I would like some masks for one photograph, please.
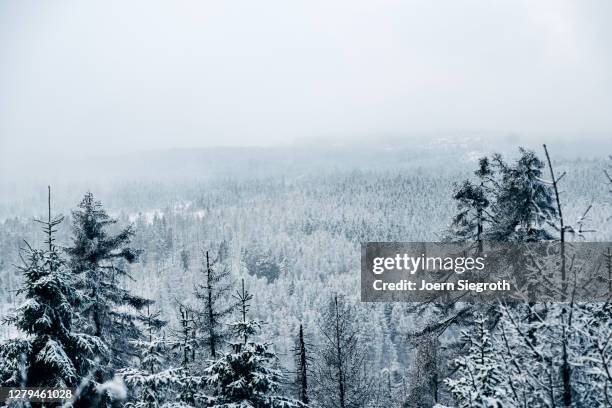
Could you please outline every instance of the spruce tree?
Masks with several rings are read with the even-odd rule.
[[[117,222],[108,215],[99,201],[95,201],[93,194],[88,191],[72,215],[72,246],[66,249],[70,259],[69,265],[73,273],[80,278],[79,290],[85,300],[80,311],[82,318],[80,323],[87,332],[102,339],[108,345],[110,352],[104,358],[110,364],[109,371],[114,367],[121,367],[136,353],[131,341],[141,339],[141,332],[136,323],[138,316],[134,311],[141,310],[153,301],[134,295],[120,286],[122,279],[131,278],[124,264],[136,262],[139,252],[129,246],[134,233],[130,225],[116,233],[111,232]]]
[[[257,334],[261,327],[261,322],[253,320],[247,318],[252,295],[245,290],[243,279],[242,290],[236,294],[239,301],[238,308],[240,319],[230,325],[234,331],[235,340],[230,344],[231,350],[215,361],[204,371],[207,382],[213,393],[207,397],[207,406],[212,406],[218,408],[233,408],[237,407],[248,408],[289,408],[305,406],[301,402],[280,396],[275,394],[280,387],[282,378],[281,373],[276,367],[277,363],[277,357],[267,344],[254,341],[253,336]]]
[[[465,342],[470,345],[467,355],[458,358],[452,363],[456,369],[455,379],[449,379],[445,381],[450,390],[458,408],[502,408],[502,403],[506,398],[505,388],[503,387],[501,373],[502,369],[496,359],[496,352],[493,346],[489,331],[486,326],[487,319],[478,315],[475,320],[473,333],[463,332],[462,336]]]
[[[0,344],[0,382],[4,386],[51,387],[61,388],[83,386],[89,375],[96,366],[95,356],[105,351],[105,346],[97,336],[75,332],[74,322],[81,299],[75,287],[77,277],[70,273],[60,251],[55,243],[55,234],[64,217],[52,217],[51,208],[51,196],[49,187],[48,218],[44,221],[38,221],[42,224],[45,237],[45,247],[37,249],[26,243],[26,247],[21,255],[23,263],[19,268],[23,274],[23,284],[19,292],[25,299],[14,315],[7,319],[8,323],[14,324],[26,337],[10,341]],[[46,406],[55,406],[52,402]]]
[[[204,283],[197,286],[195,292],[195,296],[199,303],[199,307],[195,308],[194,313],[196,317],[198,328],[198,334],[199,341],[205,345],[208,349],[209,354],[212,359],[217,359],[223,341],[227,339],[228,335],[224,320],[232,313],[232,305],[224,300],[227,296],[231,287],[230,276],[229,270],[221,261],[222,253],[220,249],[217,259],[212,261],[208,251],[203,252],[203,256],[201,272],[204,276]]]
[[[132,344],[138,352],[139,363],[137,367],[130,367],[118,370],[118,374],[123,378],[130,391],[131,396],[130,401],[123,407],[130,408],[158,408],[163,406],[184,407],[190,406],[176,401],[178,393],[174,390],[181,387],[184,376],[184,367],[174,368],[170,366],[167,357],[170,346],[164,336],[159,335],[159,313],[150,313],[147,307],[147,317],[144,321],[146,338],[142,340],[133,340]]]
[[[334,296],[323,314],[320,324],[321,333],[323,337],[320,356],[316,369],[317,394],[319,402],[327,406],[337,408],[367,407],[369,401],[372,397],[372,383],[370,374],[366,370],[366,351],[359,340],[359,328],[355,319],[355,309],[338,296]]]
[[[183,404],[186,406],[194,406],[201,396],[200,390],[204,382],[201,372],[202,365],[196,356],[196,350],[201,342],[197,334],[197,329],[193,311],[178,302],[178,328],[171,331],[173,340],[166,343],[168,347],[172,352],[176,366],[180,367],[180,370],[176,370],[176,379],[173,391],[176,396],[177,400],[176,404]],[[178,408],[180,405],[173,405],[172,408]]]
[[[488,212],[490,205],[490,189],[488,186],[493,174],[487,157],[484,157],[479,160],[479,168],[475,173],[479,179],[479,183],[475,184],[469,180],[465,180],[462,184],[457,187],[453,197],[457,204],[458,213],[453,217],[450,228],[450,239],[454,241],[467,242],[475,242],[480,253],[483,249],[483,245],[485,225],[491,221]]]
[[[179,328],[173,331],[174,340],[172,344],[172,349],[179,351],[179,357],[181,361],[181,366],[186,368],[195,361],[196,335],[195,322],[193,318],[193,314],[183,305],[179,304],[179,317],[178,315]]]
[[[534,152],[519,148],[520,156],[514,165],[507,164],[500,155],[495,155],[493,161],[499,176],[499,183],[496,189],[493,208],[494,220],[491,232],[487,238],[496,241],[507,241],[534,242],[554,239],[549,230],[550,224],[556,220],[557,214],[552,186],[543,180],[544,162],[539,159]]]
[[[298,336],[294,353],[296,364],[296,387],[298,391],[299,400],[305,404],[309,404],[309,394],[308,383],[309,367],[311,362],[311,358],[307,353],[307,346],[304,337],[303,326],[300,324]]]

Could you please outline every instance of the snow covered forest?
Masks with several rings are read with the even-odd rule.
[[[605,151],[549,142],[550,158],[541,145],[519,146],[512,142],[493,145],[472,139],[358,147],[339,146],[154,152],[111,159],[94,168],[86,160],[58,163],[60,178],[46,181],[45,174],[26,174],[19,178],[2,180],[0,192],[0,385],[7,387],[72,387],[78,396],[70,402],[31,403],[35,406],[116,407],[319,407],[323,408],[524,407],[612,407],[612,307],[607,303],[528,303],[513,305],[362,303],[359,298],[361,242],[373,241],[601,241],[612,241],[612,162]],[[546,264],[570,276],[576,265],[555,259]],[[612,255],[602,269],[602,283],[612,287]]]

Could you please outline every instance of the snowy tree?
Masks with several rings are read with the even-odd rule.
[[[221,249],[216,260],[211,259],[208,251],[203,252],[203,265],[201,271],[204,276],[204,283],[200,284],[196,287],[195,296],[199,303],[199,307],[194,309],[198,330],[198,341],[204,344],[208,349],[209,354],[212,359],[216,359],[219,351],[223,342],[228,336],[224,321],[231,313],[232,309],[232,305],[225,301],[229,292],[231,287],[230,276],[230,272],[221,258],[223,254]]]
[[[172,349],[177,350],[181,361],[181,366],[186,368],[195,361],[196,339],[195,321],[191,312],[186,307],[181,304],[178,305],[179,312],[178,321],[179,325],[178,329],[173,330],[174,340],[172,343]]]
[[[580,310],[582,311],[578,325],[577,332],[580,339],[580,349],[575,358],[576,364],[581,370],[583,375],[577,375],[574,368],[574,376],[582,380],[576,381],[575,388],[578,388],[582,406],[612,406],[612,305],[608,302],[604,303],[592,303],[581,305]]]
[[[132,400],[124,405],[125,408],[157,408],[179,403],[183,406],[188,406],[177,401],[177,394],[175,388],[181,387],[185,376],[184,367],[174,368],[167,368],[166,363],[167,343],[165,339],[156,335],[152,335],[146,340],[138,340],[132,341],[133,346],[139,351],[140,367],[131,367],[122,369],[117,372],[124,380],[133,395]]]
[[[500,330],[500,342],[504,348],[500,348],[500,356],[503,360],[504,371],[508,379],[509,389],[508,399],[516,402],[516,406],[554,406],[561,404],[559,390],[560,380],[558,376],[562,349],[561,345],[558,341],[561,328],[558,318],[559,314],[546,307],[546,317],[540,313],[541,307],[533,304],[526,303],[511,306],[501,305],[501,316],[498,326]],[[526,318],[526,316],[535,316],[535,318]]]
[[[550,222],[554,220],[557,214],[554,205],[553,191],[550,185],[542,180],[544,164],[534,152],[519,148],[520,156],[514,165],[507,164],[500,155],[495,155],[492,161],[496,171],[499,175],[498,187],[496,188],[493,206],[493,220],[492,230],[487,238],[496,241],[539,241],[552,239],[548,226]]]
[[[458,408],[501,408],[506,397],[501,370],[489,331],[486,326],[487,320],[484,316],[477,316],[474,321],[474,329],[472,333],[463,332],[464,341],[470,346],[466,355],[454,360],[453,364],[456,369],[455,378],[444,381],[451,391]]]
[[[40,222],[43,226],[46,248],[34,249],[26,241],[26,247],[21,256],[23,263],[19,268],[23,274],[23,285],[19,292],[25,299],[13,315],[7,321],[13,324],[25,334],[25,338],[13,340],[0,344],[0,378],[3,386],[52,387],[64,388],[81,386],[83,381],[87,381],[89,373],[96,368],[95,355],[105,352],[105,346],[97,336],[75,332],[74,322],[81,299],[75,287],[77,278],[67,269],[65,261],[55,242],[55,235],[63,217],[52,217],[51,208],[51,196],[49,187],[48,210],[48,219]]]
[[[483,235],[485,219],[485,210],[489,205],[489,201],[482,187],[466,180],[457,189],[453,197],[457,201],[458,213],[452,220],[450,231],[452,239],[463,241],[475,241],[481,250],[482,248]]]
[[[275,281],[280,276],[281,270],[279,263],[272,255],[271,250],[263,251],[255,249],[256,250],[245,250],[243,256],[246,268],[250,274],[259,277],[265,277],[270,282]]]
[[[366,407],[371,396],[372,382],[366,366],[366,354],[359,338],[359,329],[355,317],[355,309],[336,295],[331,301],[323,313],[320,323],[320,328],[323,339],[315,373],[318,402],[325,406],[337,408],[347,408]]]
[[[581,340],[577,350],[574,337],[581,329],[582,322],[593,320],[593,305],[569,301],[577,285],[581,286],[589,284],[580,280],[576,271],[591,266],[575,259],[568,251],[568,234],[580,237],[585,233],[584,223],[591,206],[587,208],[573,225],[566,222],[562,205],[559,183],[566,173],[556,176],[547,147],[543,145],[551,180],[539,180],[549,185],[554,193],[555,207],[554,217],[547,222],[559,235],[545,237],[559,242],[545,254],[531,259],[523,268],[528,281],[529,275],[550,276],[549,284],[546,290],[558,292],[566,302],[542,303],[536,304],[532,302],[504,309],[501,326],[513,328],[507,332],[515,336],[515,348],[527,345],[527,350],[535,361],[527,372],[539,374],[540,378],[548,378],[550,383],[545,386],[551,391],[539,397],[540,401],[548,401],[554,404],[558,398],[564,406],[572,406],[577,398],[587,394],[579,391],[581,381],[576,381],[582,370],[576,368],[572,360],[580,359],[579,355],[585,351],[584,344],[588,342],[588,336]],[[512,386],[516,399],[524,401],[528,392],[532,399],[534,393],[524,387],[536,387],[537,377],[530,382]],[[603,313],[598,313],[597,322],[594,326],[601,324],[605,327],[610,317]],[[558,349],[558,354],[549,355],[541,346]],[[514,358],[512,370],[517,369],[520,363]],[[574,274],[573,282],[569,282],[567,277],[570,272]],[[506,341],[507,350],[510,354],[510,339]],[[561,391],[555,394],[557,387]],[[583,331],[591,334],[590,330]],[[545,300],[539,295],[540,300]]]
[[[458,213],[453,218],[451,222],[449,239],[453,240],[462,241],[475,242],[480,253],[483,249],[483,241],[485,237],[485,224],[490,223],[490,215],[488,211],[490,204],[491,183],[490,181],[493,173],[487,157],[484,157],[479,160],[479,168],[475,173],[479,179],[477,185],[467,180],[457,187],[453,197],[457,204]]]
[[[84,299],[80,323],[87,332],[102,339],[109,347],[109,353],[103,357],[114,367],[123,366],[135,352],[131,340],[141,339],[141,333],[136,323],[138,317],[134,310],[139,310],[152,303],[150,300],[134,295],[121,286],[122,279],[131,278],[124,263],[131,263],[137,260],[139,252],[129,246],[134,233],[131,227],[124,228],[114,235],[110,230],[117,222],[108,215],[99,201],[95,201],[93,194],[88,192],[72,215],[72,244],[66,251],[70,258],[69,264],[74,274],[79,276],[79,289]]]
[[[12,339],[0,343],[0,383],[4,386],[25,386],[28,377],[27,372],[28,362],[28,358],[32,353],[32,345],[30,341],[26,339]]]
[[[205,375],[208,386],[212,388],[212,393],[206,400],[207,406],[218,408],[290,408],[305,406],[301,403],[275,394],[280,387],[282,378],[281,372],[277,367],[277,358],[269,344],[262,343],[252,340],[261,328],[261,322],[247,319],[252,295],[245,290],[243,279],[242,290],[236,295],[239,301],[238,308],[240,319],[230,325],[234,331],[235,340],[231,344],[231,351],[214,361],[205,371]]]
[[[311,357],[307,352],[307,347],[304,336],[303,325],[300,323],[299,331],[294,352],[296,367],[296,385],[298,392],[298,396],[300,401],[305,404],[309,404],[309,395],[308,380],[311,362]]]
[[[202,387],[205,383],[201,374],[203,365],[201,361],[196,356],[196,351],[199,345],[202,341],[198,336],[196,320],[193,312],[190,308],[178,303],[178,327],[172,331],[173,339],[167,342],[168,347],[174,356],[174,360],[182,369],[177,372],[176,385],[173,390],[177,396],[177,402],[190,406],[196,405],[197,401],[201,398],[201,391]]]

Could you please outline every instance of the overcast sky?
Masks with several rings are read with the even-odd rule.
[[[0,1],[0,158],[18,157],[28,150],[39,152],[51,145],[73,152],[142,149],[222,145],[266,145],[289,142],[301,138],[324,138],[448,131],[582,133],[611,134],[612,122],[612,2],[583,0],[415,1],[362,0],[98,1],[6,1]]]

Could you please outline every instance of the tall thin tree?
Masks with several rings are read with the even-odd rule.
[[[207,345],[210,356],[215,360],[218,356],[220,346],[228,335],[224,320],[232,313],[232,303],[227,301],[228,295],[231,288],[230,272],[220,260],[221,254],[219,254],[215,260],[211,259],[209,251],[203,251],[203,263],[201,271],[204,274],[205,280],[204,284],[197,285],[195,292],[195,297],[201,304],[193,309],[197,323],[199,332],[199,337]]]
[[[311,358],[307,353],[307,346],[304,338],[303,325],[300,324],[296,346],[294,350],[296,363],[296,385],[298,389],[298,396],[300,401],[305,404],[309,403],[308,377],[309,373],[309,367],[311,362]]]
[[[371,379],[365,369],[366,353],[359,339],[359,329],[356,322],[354,309],[338,296],[334,296],[323,314],[320,324],[320,329],[324,341],[322,345],[321,354],[316,369],[317,395],[320,403],[326,406],[338,408],[350,408],[367,406],[371,393]]]

